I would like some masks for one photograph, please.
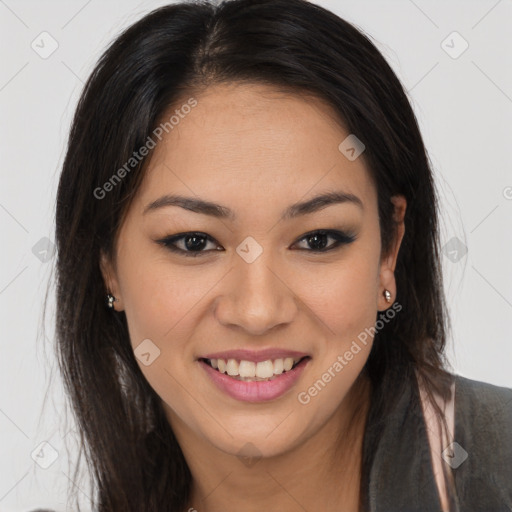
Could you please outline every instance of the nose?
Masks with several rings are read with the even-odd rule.
[[[226,277],[218,297],[215,301],[215,317],[224,326],[236,326],[251,335],[261,335],[280,325],[288,324],[293,321],[298,311],[296,296],[284,276],[262,256],[250,264],[241,259],[235,262],[235,267]]]

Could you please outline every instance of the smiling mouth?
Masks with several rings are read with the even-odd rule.
[[[226,360],[222,359],[214,359],[200,358],[199,360],[208,365],[219,373],[226,374],[235,380],[244,381],[271,381],[292,370],[303,361],[312,357],[305,356],[300,358],[280,358],[273,360],[268,360],[256,363],[251,361],[230,359]]]

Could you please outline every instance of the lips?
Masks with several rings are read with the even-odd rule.
[[[204,370],[206,375],[216,388],[227,395],[239,401],[250,402],[264,402],[277,399],[286,394],[295,386],[308,365],[311,358],[309,356],[305,356],[295,365],[289,371],[285,371],[268,379],[244,381],[220,372],[201,358],[198,361],[200,368]],[[226,353],[231,355],[236,352],[232,351]],[[219,358],[218,361],[223,360]]]

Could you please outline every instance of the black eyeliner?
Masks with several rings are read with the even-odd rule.
[[[345,245],[349,245],[357,239],[354,233],[337,230],[320,229],[309,232],[301,236],[294,244],[301,242],[310,237],[316,235],[327,235],[337,242],[327,249],[297,249],[301,251],[317,254],[323,254],[339,248]],[[176,254],[182,255],[186,257],[198,257],[209,253],[213,250],[203,251],[188,251],[176,247],[173,243],[181,239],[191,236],[197,236],[212,242],[216,242],[213,238],[203,232],[195,232],[183,232],[156,240],[155,242],[163,246],[170,251]]]

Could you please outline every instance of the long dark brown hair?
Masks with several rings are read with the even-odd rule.
[[[261,83],[292,92],[311,94],[327,102],[350,133],[358,134],[366,146],[364,160],[377,188],[382,255],[388,254],[395,232],[391,196],[402,193],[406,199],[405,231],[395,271],[401,313],[377,332],[365,369],[372,387],[363,453],[361,481],[361,510],[367,510],[366,496],[373,457],[379,442],[381,426],[407,386],[413,386],[416,371],[429,392],[448,398],[451,379],[444,353],[448,327],[440,264],[438,201],[430,163],[413,110],[401,83],[377,48],[363,32],[322,7],[300,0],[232,0],[215,5],[205,2],[179,3],[156,9],[121,33],[104,52],[84,87],[73,120],[58,190],[56,210],[56,293],[59,306],[56,316],[56,350],[60,369],[80,435],[81,444],[94,489],[93,506],[100,512],[181,512],[187,506],[192,476],[162,408],[161,400],[143,376],[133,354],[124,312],[114,313],[105,306],[106,289],[99,266],[100,252],[112,258],[119,226],[140,183],[150,157],[143,159],[102,197],[93,192],[104,185],[147,140],[170,107],[214,84],[232,82]],[[440,408],[433,402],[440,419],[444,421]]]

